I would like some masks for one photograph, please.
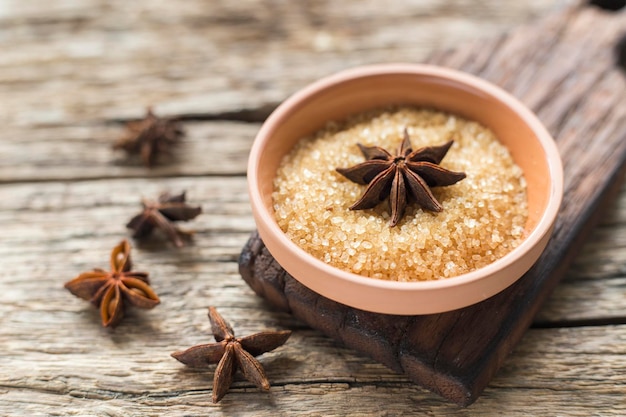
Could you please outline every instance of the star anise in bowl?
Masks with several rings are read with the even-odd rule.
[[[413,150],[407,129],[405,129],[403,140],[395,155],[380,147],[357,144],[367,161],[350,168],[336,168],[337,172],[355,183],[368,185],[362,196],[349,209],[354,210],[361,210],[373,208],[385,199],[389,199],[389,203],[391,214],[390,227],[395,226],[401,219],[409,202],[414,201],[421,207],[426,210],[438,212],[443,210],[443,206],[439,203],[431,191],[430,187],[452,185],[466,177],[466,173],[450,171],[438,165],[453,144],[453,140],[442,145],[425,147]]]
[[[128,305],[146,309],[151,309],[161,302],[149,284],[148,273],[144,272],[131,271],[132,267],[130,255],[131,246],[127,240],[123,240],[112,251],[110,259],[110,272],[97,268],[92,271],[82,273],[72,280],[65,284],[65,288],[78,297],[89,301],[95,306],[99,308],[103,327],[113,327],[117,325],[124,315],[124,309]]]

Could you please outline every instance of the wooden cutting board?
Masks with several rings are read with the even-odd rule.
[[[465,405],[472,403],[481,393],[530,324],[536,313],[563,275],[587,235],[620,187],[626,168],[626,85],[624,69],[617,65],[619,40],[626,32],[626,12],[605,12],[596,8],[583,6],[559,12],[542,21],[531,24],[494,39],[481,40],[433,55],[427,62],[458,69],[477,75],[506,89],[533,109],[555,138],[563,159],[565,176],[565,197],[552,238],[544,254],[525,276],[503,292],[479,304],[443,314],[416,316],[395,316],[372,313],[348,307],[318,295],[297,282],[279,266],[255,232],[243,249],[240,260],[240,274],[254,291],[274,305],[348,346],[366,354],[455,403]]]

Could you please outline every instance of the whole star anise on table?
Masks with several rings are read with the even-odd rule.
[[[152,167],[157,161],[158,157],[162,154],[171,155],[173,147],[179,144],[184,135],[184,131],[179,123],[172,119],[163,118],[157,117],[149,106],[146,115],[144,119],[137,121],[131,121],[126,124],[126,133],[117,140],[113,147],[114,149],[123,150],[130,155],[139,155],[143,163],[147,167]]]
[[[204,367],[211,364],[217,364],[214,374],[212,399],[215,404],[225,395],[233,381],[236,370],[240,369],[247,380],[253,383],[260,389],[269,390],[270,386],[268,379],[261,364],[255,357],[267,352],[271,351],[284,344],[291,335],[291,331],[287,330],[279,331],[265,331],[241,338],[236,338],[233,330],[214,307],[209,307],[209,318],[216,343],[204,344],[194,346],[186,350],[172,353],[171,356],[189,367]]]
[[[111,251],[110,264],[111,271],[105,271],[101,269],[94,269],[93,271],[81,273],[75,278],[65,284],[65,288],[76,296],[89,301],[100,309],[102,325],[106,327],[113,327],[119,323],[124,313],[126,304],[145,309],[150,309],[159,304],[160,300],[149,284],[148,273],[144,272],[133,272],[130,254],[130,243],[124,240]]]
[[[466,177],[465,173],[450,171],[438,165],[451,147],[454,141],[450,141],[440,146],[431,146],[413,150],[410,141],[408,131],[404,129],[404,138],[395,155],[380,147],[357,144],[367,161],[350,168],[337,168],[336,171],[357,184],[369,184],[362,196],[349,209],[354,210],[360,210],[373,208],[388,197],[391,214],[390,227],[395,226],[402,217],[409,201],[413,200],[424,209],[431,211],[442,211],[443,207],[432,194],[430,187],[452,185]]]
[[[183,190],[182,194],[172,195],[167,192],[161,193],[157,201],[149,200],[145,199],[142,201],[143,211],[132,218],[127,224],[127,228],[134,230],[133,237],[139,239],[144,238],[151,234],[155,227],[161,229],[174,244],[178,247],[184,246],[185,242],[193,233],[189,231],[184,231],[174,226],[173,221],[185,221],[193,219],[201,213],[201,207],[197,206],[192,206],[186,203],[186,194]]]

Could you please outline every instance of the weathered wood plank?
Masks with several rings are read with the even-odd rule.
[[[154,332],[151,325],[136,317],[130,317],[131,323],[112,333],[98,328],[87,321],[76,323],[77,327],[59,326],[58,332],[66,339],[76,333],[98,340],[101,356],[85,346],[70,347],[55,340],[46,340],[12,357],[9,362],[13,378],[3,380],[0,390],[0,413],[13,415],[18,405],[24,414],[37,415],[43,410],[50,414],[111,415],[141,415],[166,413],[173,416],[192,415],[284,415],[395,415],[422,414],[472,416],[493,415],[521,416],[534,415],[622,415],[626,410],[622,395],[626,387],[626,357],[622,348],[626,340],[626,326],[615,326],[608,329],[592,327],[530,331],[480,400],[467,409],[441,403],[434,395],[406,382],[403,378],[350,350],[341,347],[314,331],[301,329],[279,350],[261,357],[273,385],[269,394],[260,392],[238,376],[233,388],[218,406],[210,403],[212,368],[205,372],[186,369],[167,355],[167,350],[206,341],[208,329],[204,306],[191,309],[191,318],[178,312],[159,320],[160,331]],[[268,313],[254,314],[255,309],[224,308],[225,314],[254,313],[247,321],[239,320],[234,323],[244,333],[260,326],[290,326],[291,320],[285,315]],[[145,356],[145,343],[138,341],[141,334],[149,334],[164,350],[163,355]],[[54,324],[41,315],[22,318],[43,328]],[[70,369],[64,359],[68,355],[90,359],[73,362]],[[120,335],[121,331],[131,331],[132,338]]]
[[[574,260],[569,270],[535,318],[535,323],[539,325],[571,325],[575,323],[609,323],[613,322],[626,323],[626,310],[625,306],[626,292],[626,185],[617,199],[591,234]]]
[[[420,61],[434,48],[449,47],[464,39],[489,36],[567,2],[563,0],[502,3],[494,0],[466,1],[391,2],[384,7],[374,2],[337,2],[325,0],[313,2],[255,1],[225,2],[186,1],[184,6],[153,1],[134,2],[91,0],[85,2],[73,0],[51,7],[34,6],[29,2],[10,1],[0,16],[0,42],[3,52],[0,62],[0,122],[22,126],[76,124],[99,120],[139,117],[147,104],[155,104],[158,111],[170,114],[221,114],[278,103],[295,90],[320,77],[344,68],[365,63],[405,60]]]
[[[99,123],[81,126],[66,126],[31,129],[7,128],[0,135],[0,183],[36,181],[74,180],[132,177],[139,178],[212,175],[245,175],[248,152],[260,124],[222,121],[206,122],[187,121],[183,124],[186,134],[180,146],[175,149],[173,158],[164,158],[161,164],[151,169],[144,168],[137,159],[130,158],[122,152],[112,150],[112,144],[124,131],[124,126]]]

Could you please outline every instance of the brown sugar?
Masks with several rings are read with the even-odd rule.
[[[485,266],[508,253],[522,241],[527,215],[526,183],[522,171],[513,161],[508,151],[486,127],[453,115],[431,110],[402,107],[361,114],[341,123],[331,123],[310,137],[303,138],[282,161],[275,178],[273,197],[276,220],[281,228],[292,241],[317,258],[331,265],[359,275],[387,280],[408,281],[432,280],[456,276]],[[465,179],[451,186],[432,188],[433,194],[445,209],[438,213],[425,211],[414,205],[409,205],[403,218],[395,227],[389,227],[389,208],[386,201],[371,209],[353,212],[347,208],[361,196],[365,186],[353,183],[336,172],[335,168],[355,165],[365,160],[356,144],[396,149],[402,140],[405,127],[408,131],[414,149],[426,146],[440,145],[453,138],[455,142],[441,163],[444,168],[467,173]]]

